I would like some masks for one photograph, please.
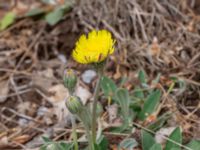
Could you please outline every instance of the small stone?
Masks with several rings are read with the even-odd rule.
[[[58,58],[62,63],[66,64],[67,62],[67,60],[65,56],[66,55],[60,54],[59,53]]]
[[[83,82],[88,83],[86,84],[90,84],[92,80],[96,77],[97,73],[93,70],[87,70],[82,74],[81,78],[82,77]]]
[[[44,118],[45,122],[48,126],[53,125],[53,122],[51,118],[47,117]]]
[[[21,118],[18,120],[18,124],[21,126],[27,126],[27,125],[29,122],[27,119]]]
[[[44,116],[47,112],[48,114],[48,108],[43,106],[42,106],[38,108],[37,115],[40,116]]]

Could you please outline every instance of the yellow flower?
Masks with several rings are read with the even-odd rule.
[[[114,51],[114,47],[113,47],[115,42],[112,38],[111,33],[106,30],[100,30],[98,31],[94,30],[90,32],[86,38],[86,35],[82,35],[76,43],[76,46],[72,53],[73,58],[78,62],[84,64],[92,63],[96,63],[101,62],[106,59],[108,55],[112,54]]]

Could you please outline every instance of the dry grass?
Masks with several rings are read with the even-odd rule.
[[[199,137],[199,128],[197,119],[199,115],[199,104],[200,94],[199,95],[200,80],[200,19],[198,7],[199,7],[199,1],[175,0],[145,0],[141,1],[137,0],[122,0],[124,1],[116,0],[105,1],[99,0],[87,0],[79,2],[73,12],[78,19],[80,24],[83,28],[85,33],[93,28],[102,29],[100,28],[105,28],[111,31],[118,40],[118,53],[121,55],[116,55],[116,60],[121,60],[121,56],[124,61],[116,61],[124,65],[132,70],[137,70],[143,67],[148,72],[149,76],[155,76],[159,71],[166,77],[175,76],[186,82],[186,87],[184,91],[180,93],[178,92],[173,94],[173,96],[168,97],[162,108],[167,108],[171,111],[177,112],[177,116],[181,116],[178,120],[176,117],[176,122],[184,127],[185,127],[190,137],[194,135],[194,131],[197,131],[195,136]]]
[[[181,1],[175,0],[168,1],[148,0],[139,1],[135,0],[126,0],[122,1],[116,0],[105,1],[95,0],[88,0],[84,1],[80,1],[78,5],[73,12],[79,20],[79,24],[83,26],[85,32],[93,28],[106,28],[110,30],[118,40],[118,49],[127,51],[128,56],[126,57],[132,69],[137,68],[141,66],[151,68],[155,70],[171,70],[179,68],[195,73],[194,72],[193,68],[196,68],[200,64],[197,61],[199,57],[199,44],[200,38],[199,31],[200,27],[199,24],[200,18],[195,14],[186,0]],[[157,51],[152,49],[152,45],[156,44],[158,44]],[[199,72],[199,70],[195,69],[195,71]]]

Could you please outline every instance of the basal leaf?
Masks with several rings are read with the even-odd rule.
[[[120,90],[119,88],[116,92],[116,96],[115,96],[117,101],[119,104],[121,108],[121,110],[123,117],[127,118],[127,117],[129,114],[129,109],[130,99],[129,94],[127,89],[121,88]]]
[[[162,150],[162,145],[160,144],[156,143],[149,149],[152,150]]]
[[[144,94],[143,90],[139,87],[136,87],[133,92],[134,97],[142,99],[144,99]]]
[[[8,12],[3,18],[0,23],[0,30],[4,30],[5,29],[9,26],[14,22],[16,18],[16,14],[13,12]]]
[[[113,80],[109,79],[108,77],[104,76],[103,78],[102,76],[101,83],[101,87],[105,96],[108,97],[113,97],[115,93],[115,92],[117,89],[117,87]]]
[[[103,150],[106,149],[104,150],[108,149],[108,147],[109,143],[105,136],[102,135],[97,141],[98,147],[101,149],[99,150]]]
[[[52,140],[47,137],[43,136],[42,137],[42,138],[45,143],[54,142]]]
[[[193,150],[199,150],[200,148],[200,140],[193,140],[189,142],[186,146],[192,149]]]
[[[142,136],[142,149],[144,150],[148,150],[156,143],[154,138],[151,134],[146,131],[142,130],[141,134]]]
[[[38,8],[34,8],[36,9],[33,9],[29,11],[24,15],[27,17],[31,17],[43,14],[44,12],[45,14],[45,10]]]
[[[53,11],[49,13],[45,16],[45,20],[49,23],[47,24],[53,25],[57,24],[62,18],[64,14],[64,10],[62,8],[58,8]]]
[[[156,109],[160,101],[161,95],[161,91],[159,90],[155,90],[157,91],[152,91],[152,93],[150,94],[145,102],[141,112],[140,112],[138,117],[140,117],[138,118],[142,120],[146,119],[146,117],[152,114]]]
[[[139,78],[141,84],[143,85],[147,83],[146,74],[144,70],[140,70],[138,74],[138,78]]]
[[[170,139],[177,143],[182,144],[182,139],[181,128],[179,127],[177,127],[171,134],[169,137],[169,139]],[[178,150],[181,150],[181,147],[178,145],[168,140],[166,144],[165,150],[172,150],[170,149],[174,148]]]
[[[74,148],[74,143],[73,143],[59,142],[58,145],[59,143],[59,147],[60,149],[58,150],[73,150]]]

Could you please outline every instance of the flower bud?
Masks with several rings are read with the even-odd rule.
[[[65,104],[66,104],[66,106],[68,109],[72,114],[77,114],[82,110],[83,106],[83,105],[80,98],[77,96],[69,96]]]
[[[64,71],[64,75],[63,79],[64,83],[64,86],[69,90],[70,94],[74,94],[73,93],[75,90],[76,85],[77,81],[77,77],[75,71],[71,69],[68,69]]]

